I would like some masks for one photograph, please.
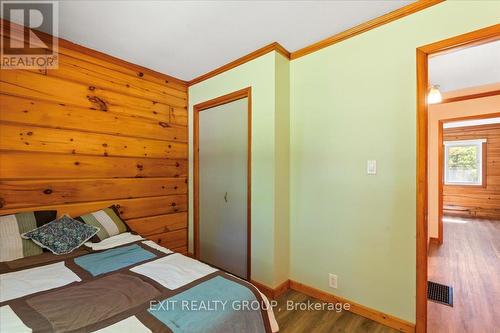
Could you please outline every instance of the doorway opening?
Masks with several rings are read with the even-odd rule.
[[[500,220],[500,203],[496,196],[500,194],[496,177],[497,167],[497,150],[500,146],[496,143],[500,138],[500,112],[495,112],[498,108],[500,90],[490,90],[491,94],[487,96],[468,98],[443,107],[443,104],[430,107],[430,112],[434,111],[435,118],[444,113],[438,121],[438,142],[439,146],[437,150],[438,166],[438,202],[437,227],[429,233],[430,241],[439,245],[443,244],[444,234],[444,222],[452,223],[454,217]],[[449,118],[450,111],[464,114],[470,112],[476,115]],[[432,173],[430,179],[431,186],[437,186],[433,182]],[[430,138],[432,138],[432,125],[430,124]],[[500,88],[500,83],[491,86]],[[432,188],[429,189],[429,197],[433,197],[431,194]],[[433,224],[431,215],[428,223]],[[429,215],[434,213],[430,208]]]
[[[427,295],[428,275],[431,270],[435,271],[434,263],[428,264],[428,256],[431,252],[429,246],[438,246],[447,240],[447,236],[443,237],[442,221],[443,213],[443,208],[450,208],[444,201],[442,196],[430,198],[429,191],[438,189],[446,191],[445,182],[441,182],[437,179],[447,180],[450,187],[453,182],[468,182],[472,186],[482,186],[483,174],[478,163],[483,158],[482,151],[483,143],[473,142],[451,143],[458,140],[447,138],[447,122],[464,120],[451,118],[434,125],[436,129],[441,128],[436,137],[440,135],[439,142],[444,138],[451,142],[447,145],[436,144],[443,156],[442,160],[435,156],[434,162],[438,164],[434,170],[437,174],[435,181],[436,186],[431,187],[430,175],[432,170],[429,145],[433,134],[430,129],[431,106],[429,102],[439,103],[433,105],[449,106],[460,101],[476,100],[482,97],[492,96],[498,98],[498,88],[488,91],[474,91],[462,96],[454,95],[439,96],[440,87],[436,87],[437,82],[431,82],[428,70],[433,57],[434,58],[488,43],[492,43],[500,39],[500,26],[497,25],[417,48],[417,231],[417,277],[416,332],[439,331],[446,331],[446,329],[436,329],[432,326],[430,312],[434,316],[437,312],[428,307]],[[469,168],[457,168],[460,164],[452,164],[465,156],[470,159],[474,157],[469,163]],[[452,318],[442,317],[436,321],[443,323]],[[457,309],[440,305],[446,309],[442,314],[449,314],[449,309]],[[461,299],[460,302],[471,303],[472,298]],[[489,297],[483,293],[478,295],[466,295],[478,297]],[[493,310],[489,308],[486,315],[494,315]],[[471,322],[481,321],[481,319],[472,317]],[[440,237],[437,232],[440,225],[441,230]],[[455,304],[460,301],[454,297]],[[444,168],[449,161],[448,169]],[[461,329],[452,329],[453,332]],[[472,163],[476,163],[473,169]],[[445,158],[447,154],[448,162]]]
[[[430,180],[429,193],[437,186],[439,190],[439,239],[431,238],[428,253],[428,281],[448,286],[451,303],[446,306],[430,298],[427,305],[428,313],[427,327],[429,332],[470,332],[493,331],[499,319],[490,305],[495,302],[500,289],[494,285],[500,274],[500,262],[493,244],[500,244],[500,182],[495,175],[500,171],[500,165],[494,162],[500,158],[500,112],[474,116],[439,120],[439,146],[438,153],[439,171],[430,164],[429,171]],[[448,105],[438,104],[429,106],[429,118],[435,121],[433,115],[445,117],[452,112],[466,113],[469,109],[474,112],[484,112],[495,110],[500,103],[500,94],[488,97],[466,100]],[[430,236],[435,230],[434,221],[429,210]],[[433,181],[434,174],[439,174],[439,187]],[[429,125],[430,139],[434,138]],[[436,149],[430,149],[430,154],[436,153]],[[472,319],[464,321],[463,317]],[[432,140],[428,143],[432,146]]]
[[[251,280],[251,163],[252,117],[251,86],[193,106],[194,126],[193,138],[194,228],[194,255],[197,259],[247,280]]]

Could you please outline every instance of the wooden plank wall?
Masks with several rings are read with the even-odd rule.
[[[115,204],[119,205],[122,216],[133,229],[148,238],[180,252],[187,253],[187,179],[188,165],[187,86],[184,82],[82,47],[60,39],[59,48],[59,68],[52,70],[0,70],[0,214],[37,209],[56,208],[60,214],[66,213],[76,216]]]
[[[466,217],[474,217],[492,219],[500,221],[500,124],[494,124],[492,125],[486,125],[462,128],[452,128],[443,130],[443,139],[446,141],[480,139],[487,139],[487,148],[486,183],[486,187],[449,186],[443,185],[443,200],[444,214]]]

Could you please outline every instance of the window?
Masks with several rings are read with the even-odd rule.
[[[487,141],[483,139],[481,140],[453,141],[448,141],[444,142],[445,150],[444,172],[446,185],[483,185],[483,163],[487,163],[483,159],[483,144]]]

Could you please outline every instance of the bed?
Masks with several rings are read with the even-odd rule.
[[[16,260],[0,263],[0,332],[135,332],[278,332],[278,327],[273,312],[266,297],[250,283],[179,253],[175,253],[151,241],[143,239],[138,235],[127,232],[106,239],[98,243],[89,243],[68,254],[56,255],[48,252]]]

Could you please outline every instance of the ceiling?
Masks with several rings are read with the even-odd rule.
[[[439,85],[442,92],[446,92],[491,84],[500,82],[500,41],[480,45],[464,49],[430,58],[429,61],[429,77],[430,83]]]
[[[454,122],[450,122],[443,124],[443,128],[452,128],[463,127],[476,126],[492,124],[499,124],[500,122],[500,117],[496,117],[494,118],[476,119],[472,120],[458,121]]]
[[[292,52],[339,32],[404,6],[415,1],[380,1],[376,0],[340,1],[332,1],[62,1],[59,5],[59,36],[73,42],[184,80],[190,80],[275,41],[283,45],[287,50]]]

